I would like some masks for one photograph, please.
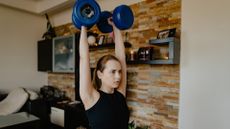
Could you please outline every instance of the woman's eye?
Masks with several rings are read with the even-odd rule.
[[[114,70],[112,70],[112,73],[115,74],[117,72]]]

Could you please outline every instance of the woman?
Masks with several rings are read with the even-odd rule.
[[[123,41],[121,32],[114,24],[109,18],[108,21],[111,26],[112,25],[114,33],[115,39],[114,37],[115,47],[115,53],[116,57],[111,55],[106,55],[99,59],[97,66],[94,72],[94,77],[93,82],[91,82],[90,69],[89,46],[87,42],[87,28],[83,26],[81,28],[80,43],[79,47],[80,55],[80,96],[84,105],[91,129],[127,129],[128,127],[129,113],[125,98],[126,94],[126,68],[125,53],[125,49]]]

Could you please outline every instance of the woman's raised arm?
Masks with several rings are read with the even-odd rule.
[[[108,21],[113,27],[114,38],[115,46],[115,55],[120,61],[122,69],[121,78],[121,82],[117,90],[123,94],[125,96],[126,96],[127,74],[126,58],[125,53],[125,48],[122,35],[120,30],[115,26],[113,22],[110,21],[110,18]]]
[[[80,64],[80,87],[79,85],[80,92],[80,96],[85,107],[87,109],[91,107],[99,97],[99,94],[93,86],[92,83],[91,79],[90,66],[89,48],[89,46],[87,40],[87,28],[83,26],[81,28],[80,41],[79,46]]]

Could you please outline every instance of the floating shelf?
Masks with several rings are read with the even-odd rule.
[[[133,28],[126,30],[122,31],[126,33],[126,32],[130,33],[128,32],[136,32],[147,31],[152,30],[157,31],[156,28],[157,27],[151,27],[147,26],[145,27],[137,28]]]
[[[107,43],[105,44],[104,44],[96,46],[89,46],[90,51],[92,51],[100,49],[108,48],[112,49],[115,48],[115,43]],[[124,42],[124,44],[126,48],[130,48],[132,46],[131,43],[127,42]]]
[[[168,59],[158,59],[143,61],[145,60],[127,60],[127,64],[179,64],[180,62],[180,41],[174,37],[168,37],[170,38],[160,39],[155,39],[149,40],[149,43],[150,45],[159,46],[159,47],[167,45],[168,53]]]
[[[164,59],[160,60],[150,60],[146,61],[140,60],[127,60],[127,64],[178,64],[180,63],[172,59],[165,60],[167,59],[163,60]]]
[[[177,38],[173,37],[168,37],[170,38],[158,39],[151,39],[149,40],[149,44],[156,45],[163,45],[173,43],[178,43],[179,41]]]

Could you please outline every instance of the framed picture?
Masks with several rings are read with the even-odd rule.
[[[160,31],[158,34],[157,39],[162,39],[170,37],[174,37],[176,33],[176,28],[172,28],[174,29],[169,29]]]
[[[72,36],[66,36],[53,38],[53,72],[73,73],[75,72],[75,35],[70,35]]]

